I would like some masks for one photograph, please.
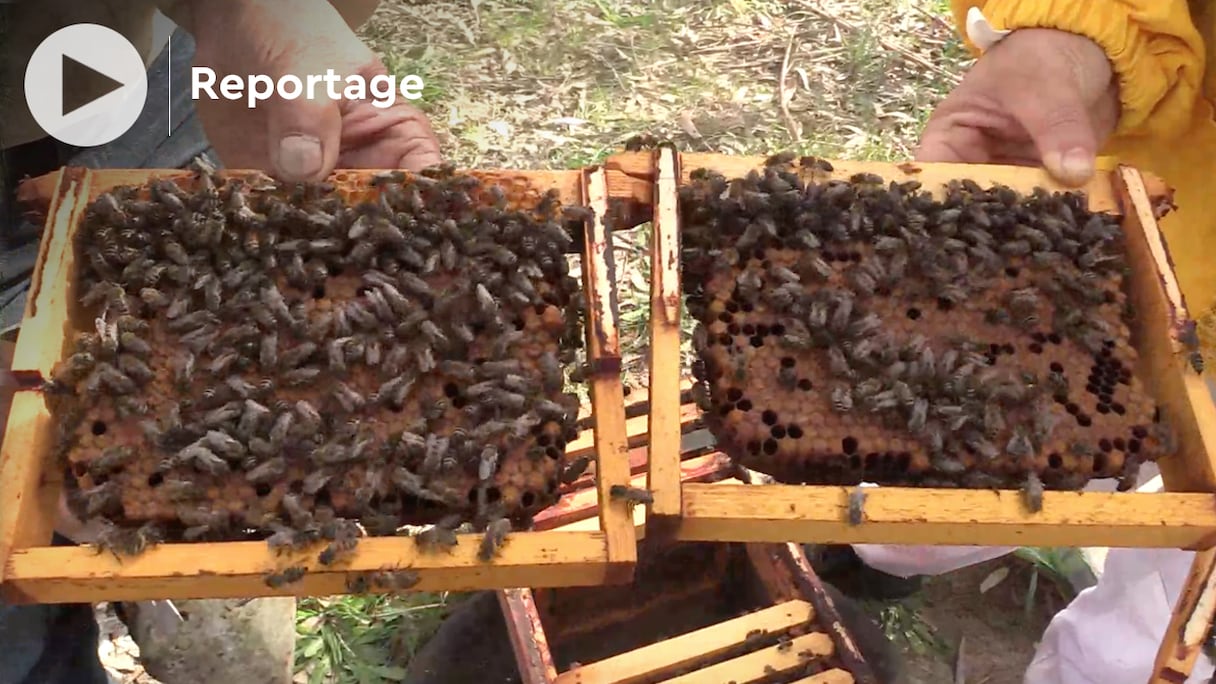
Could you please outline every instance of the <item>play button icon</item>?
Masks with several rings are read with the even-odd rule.
[[[97,71],[65,54],[62,57],[62,85],[61,116],[64,117],[102,96],[123,87],[123,83],[113,79],[101,72]],[[96,94],[87,91],[79,85],[87,82]]]
[[[105,144],[121,136],[135,123],[143,109],[147,94],[146,67],[140,54],[122,35],[106,27],[94,24],[76,24],[58,30],[41,43],[31,57],[25,73],[25,94],[31,114],[47,134],[64,143],[79,147],[91,147]]]

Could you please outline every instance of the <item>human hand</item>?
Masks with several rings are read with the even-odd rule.
[[[351,168],[403,168],[416,171],[442,161],[437,140],[425,114],[403,101],[383,110],[366,101],[332,100],[323,93],[315,100],[272,97],[251,110],[243,100],[199,98],[195,103],[205,130],[220,159],[230,168],[262,168],[287,181],[321,180],[339,166]],[[368,83],[374,76],[388,74],[384,65],[356,35],[327,0],[210,0],[194,5],[189,22],[196,44],[195,64],[212,68],[221,79],[226,74],[264,74],[277,82],[282,75],[323,75],[330,68],[341,77],[359,75]]]
[[[996,163],[1044,166],[1060,183],[1081,186],[1094,174],[1096,154],[1117,126],[1120,107],[1116,79],[1104,49],[1086,37],[1053,29],[1020,29],[1011,33],[986,52],[933,113],[923,133],[915,159],[928,162]]]

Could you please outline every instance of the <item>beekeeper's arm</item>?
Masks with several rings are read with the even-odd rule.
[[[966,27],[969,47],[982,55],[957,88],[938,106],[926,126],[917,157],[925,161],[942,161],[1042,165],[1064,184],[1082,185],[1094,174],[1096,154],[1114,137],[1129,139],[1176,136],[1187,129],[1201,89],[1203,51],[1201,41],[1183,0],[1076,3],[1068,0],[968,0],[952,4],[957,20]]]
[[[1120,114],[1113,136],[1128,139],[1147,137],[1168,138],[1184,133],[1191,122],[1192,110],[1200,99],[1204,67],[1204,47],[1185,0],[1121,0],[1117,2],[1076,2],[1068,0],[953,0],[951,4],[954,17],[969,49],[978,56],[989,49],[991,40],[1002,41],[1002,33],[1031,28],[1053,29],[1087,38],[1101,48],[1113,70],[1117,86]]]

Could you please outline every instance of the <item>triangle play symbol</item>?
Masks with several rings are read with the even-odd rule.
[[[119,89],[126,85],[64,54],[62,54],[62,116],[66,116],[98,99]]]

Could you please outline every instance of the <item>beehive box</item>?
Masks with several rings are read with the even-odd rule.
[[[1130,305],[1129,343],[1116,352],[1094,349],[1095,356],[1121,361],[1064,366],[1050,349],[1068,348],[1070,341],[1028,335],[1017,357],[1040,357],[1044,382],[1050,374],[1066,375],[1074,396],[1061,396],[1049,410],[1081,429],[1135,410],[1150,417],[1157,406],[1172,428],[1177,449],[1159,460],[1168,492],[1155,494],[1068,491],[1089,477],[1119,475],[1134,434],[1087,434],[1096,448],[1085,458],[1064,451],[1036,450],[1020,467],[1036,470],[1047,489],[1036,512],[1010,474],[994,470],[970,481],[942,481],[916,475],[932,471],[921,449],[894,429],[861,416],[843,420],[833,410],[828,364],[788,352],[765,356],[774,330],[759,330],[766,320],[726,320],[750,315],[729,301],[715,320],[729,347],[749,347],[753,354],[736,382],[721,382],[708,400],[735,406],[712,417],[722,450],[743,463],[787,481],[820,483],[770,485],[762,490],[734,484],[680,484],[675,467],[680,427],[679,362],[682,257],[687,259],[688,217],[682,216],[679,195],[697,169],[710,169],[730,180],[764,168],[767,159],[659,152],[616,156],[606,163],[634,180],[635,191],[654,203],[650,434],[656,457],[650,461],[651,524],[661,524],[686,540],[846,543],[943,544],[1207,548],[1216,522],[1210,491],[1216,486],[1212,459],[1216,419],[1204,380],[1190,368],[1185,336],[1186,313],[1155,218],[1170,200],[1160,183],[1129,168],[1101,172],[1083,191],[1090,211],[1117,215],[1126,243],[1127,281],[1110,306]],[[1024,195],[1060,189],[1040,170],[981,165],[852,163],[832,161],[805,169],[820,183],[873,173],[882,183],[916,181],[940,198],[951,181],[967,180],[985,188],[998,184]],[[956,311],[931,299],[923,318],[900,309],[895,327],[922,318],[924,336],[939,339],[968,303],[951,296]],[[764,436],[732,441],[727,415],[745,415]],[[769,406],[738,405],[751,392],[785,402],[786,420]],[[850,516],[852,483],[878,480],[892,485],[869,490]],[[985,340],[984,356],[1007,356],[1009,340]],[[1121,399],[1138,386],[1145,392],[1140,407]],[[801,452],[790,451],[787,441],[813,445]],[[1085,476],[1071,482],[1061,474],[1083,470]],[[856,263],[863,256],[843,253],[842,261]],[[985,316],[982,304],[964,322]],[[785,255],[764,258],[766,270]],[[729,383],[740,396],[723,397]],[[710,293],[698,313],[706,316]],[[788,415],[802,416],[801,425],[788,420]]]
[[[661,682],[716,684],[729,681],[792,684],[875,684],[879,682],[797,544],[729,544],[681,543],[660,547],[648,544],[629,594],[572,588],[548,590],[510,589],[497,592],[523,684],[649,684]],[[663,613],[663,634],[656,634],[655,616]]]
[[[798,544],[717,544],[676,542],[662,535],[647,536],[646,506],[633,509],[639,542],[639,562],[629,591],[581,591],[577,588],[519,588],[498,590],[497,594],[521,679],[526,684],[618,682],[679,682],[768,681],[797,684],[837,684],[877,682],[873,665],[866,660]],[[737,472],[728,458],[708,444],[710,439],[691,401],[689,383],[682,384],[680,478],[685,484],[730,481]],[[596,525],[593,477],[589,474],[561,487],[562,501],[536,516],[536,529],[581,530]],[[632,487],[646,487],[650,398],[646,387],[630,393],[625,409]],[[655,631],[651,615],[679,612],[678,622],[690,631],[672,637],[670,623]],[[736,609],[710,620],[703,614],[724,598]],[[580,654],[580,663],[568,662],[572,653]]]
[[[767,681],[797,684],[862,684],[879,682],[797,544],[714,544],[674,542],[667,534],[645,534],[655,528],[645,520],[645,506],[634,509],[641,549],[634,582],[627,594],[573,589],[505,589],[497,592],[523,684],[683,682]],[[708,435],[690,399],[688,383],[677,389],[686,401],[680,409],[680,480],[686,484],[731,481],[736,469],[724,455],[706,444]],[[644,388],[631,394],[626,409],[633,487],[646,486],[651,398]],[[587,478],[564,486],[562,502],[537,516],[537,529],[578,529],[595,521]],[[656,612],[699,613],[725,596],[736,603],[741,615],[704,624],[704,616],[680,618],[690,631],[675,636],[665,633],[657,639],[648,628]],[[590,646],[598,654],[591,662],[569,663],[562,659],[573,650],[582,653]],[[722,582],[726,576],[737,582],[727,589]],[[756,586],[742,586],[745,576]],[[620,651],[621,642],[629,642],[628,650]]]
[[[478,485],[458,475],[447,488],[469,498],[447,504],[473,504],[489,483],[516,522],[556,499],[558,474],[577,456],[594,456],[599,528],[579,531],[511,533],[493,561],[478,560],[479,534],[462,534],[450,553],[427,551],[412,539],[397,536],[365,537],[336,563],[323,542],[271,550],[265,541],[163,542],[135,556],[99,553],[88,547],[47,547],[64,478],[55,465],[56,433],[46,404],[60,400],[53,392],[20,391],[14,401],[3,444],[0,509],[0,573],[6,600],[48,602],[157,598],[327,594],[403,587],[401,582],[368,587],[391,572],[412,590],[451,590],[528,585],[560,585],[627,581],[636,557],[634,530],[626,504],[609,498],[608,489],[627,480],[622,386],[620,382],[611,266],[605,222],[599,218],[583,223],[581,255],[586,341],[594,426],[572,434],[559,429],[527,438],[533,451],[552,451],[544,459],[503,451],[500,466]],[[78,302],[78,263],[95,263],[95,253],[80,249],[78,238],[90,204],[110,190],[167,178],[187,188],[202,176],[176,171],[93,171],[67,169],[30,185],[48,189],[47,224],[13,367],[49,378],[75,350],[74,337],[97,327]],[[523,210],[536,206],[547,193],[563,205],[590,208],[598,218],[607,214],[607,185],[603,169],[556,173],[472,172],[467,176],[503,189],[498,201]],[[227,504],[239,527],[257,527],[247,513],[269,512],[287,496],[296,495],[296,503],[321,504],[300,495],[311,472],[298,458],[282,479],[263,482],[245,472],[245,480],[223,477],[237,466],[221,468],[198,496],[211,507]],[[108,502],[117,513],[134,524],[163,522],[172,504],[157,491],[180,464],[156,465],[137,447],[130,466],[118,474],[140,491]],[[86,406],[80,443],[124,437],[145,409],[129,402],[98,402]],[[334,471],[326,508],[348,516],[355,500],[386,500],[381,491],[359,492],[359,473]],[[454,380],[441,381],[422,403],[443,408],[433,418],[463,427],[451,411],[463,395]],[[376,198],[373,172],[338,172],[330,181],[350,199]],[[107,482],[90,479],[106,471],[78,450],[68,455],[73,465],[67,483],[95,489]],[[293,401],[327,396],[337,384],[328,376],[310,395],[309,378],[296,378]],[[393,512],[401,523],[430,523],[437,513],[422,509]],[[172,393],[158,361],[151,361],[154,398]],[[364,295],[340,277],[321,278],[327,289],[346,290],[346,302]],[[533,320],[525,314],[515,325],[525,333],[546,322],[539,304]],[[341,306],[343,292],[313,293],[319,305]],[[348,380],[363,394],[379,382],[354,376]],[[247,172],[227,172],[219,178],[259,182]],[[199,539],[211,537],[204,521],[191,522]],[[301,570],[304,577],[294,582],[270,581]],[[482,349],[486,362],[503,355]],[[549,479],[531,484],[534,475]]]

